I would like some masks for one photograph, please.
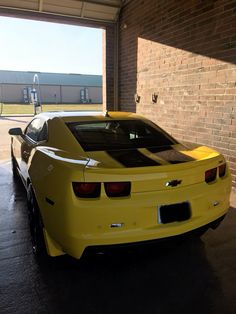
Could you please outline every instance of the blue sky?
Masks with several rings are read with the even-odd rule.
[[[66,73],[95,74],[102,74],[102,30],[98,29],[36,21],[4,17],[0,17],[0,70],[33,71],[47,72]]]

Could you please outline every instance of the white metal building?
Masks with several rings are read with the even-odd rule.
[[[6,71],[0,70],[0,102],[7,103],[23,103],[28,102],[29,94],[34,86],[37,90],[42,103],[102,103],[102,76],[100,75],[67,74],[55,73],[30,72],[14,71]],[[34,84],[34,77],[37,73],[39,84]]]

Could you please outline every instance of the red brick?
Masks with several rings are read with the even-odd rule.
[[[129,110],[143,114],[158,123],[177,138],[209,145],[214,147],[224,153],[227,159],[234,158],[236,133],[234,114],[236,110],[236,21],[235,1],[224,0],[202,1],[144,0],[130,1],[123,9],[120,18],[120,25],[127,24],[127,29],[120,29],[119,40],[119,105],[121,110]],[[155,91],[159,96],[156,104],[151,104],[151,95]],[[139,104],[134,103],[134,93],[140,94],[141,100]],[[231,160],[231,166],[236,160]],[[234,184],[236,184],[234,175]]]

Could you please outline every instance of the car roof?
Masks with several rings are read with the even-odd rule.
[[[119,119],[145,119],[145,118],[141,116],[134,113],[128,112],[120,112],[108,111],[104,112],[100,111],[57,111],[53,112],[47,112],[41,113],[37,116],[48,120],[52,120],[50,119],[58,118],[64,120],[65,122],[88,121],[100,120]]]

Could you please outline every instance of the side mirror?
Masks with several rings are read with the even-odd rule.
[[[23,134],[22,129],[20,128],[12,128],[10,129],[9,129],[8,133],[10,134],[8,135],[18,136],[22,136]]]

